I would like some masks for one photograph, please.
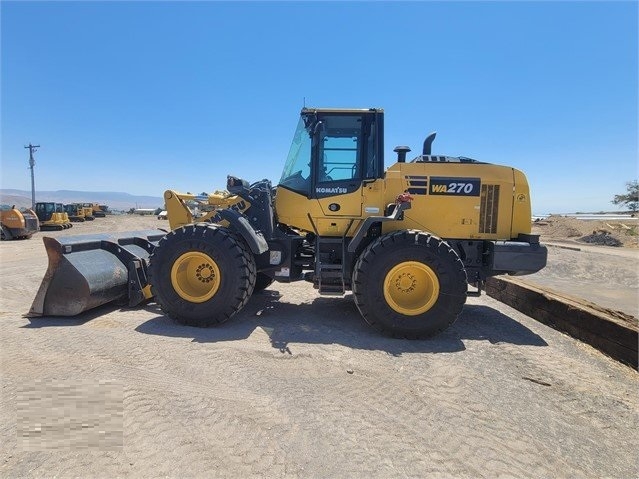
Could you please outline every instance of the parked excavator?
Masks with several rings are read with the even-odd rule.
[[[102,208],[109,208],[105,206],[107,205],[100,205],[97,203],[85,203],[87,204],[83,204],[83,206],[90,206],[92,209],[92,216],[96,218],[102,218],[106,217],[106,210]]]
[[[153,298],[166,314],[182,324],[205,327],[223,323],[242,309],[254,292],[268,287],[272,282],[309,281],[321,295],[343,295],[350,290],[361,315],[370,325],[392,336],[410,338],[428,337],[445,329],[457,319],[469,295],[479,295],[488,277],[504,274],[517,275],[536,273],[546,265],[547,250],[531,232],[531,198],[525,174],[516,169],[466,158],[430,154],[435,133],[425,139],[421,154],[407,162],[408,146],[395,147],[396,163],[384,170],[384,110],[303,108],[279,184],[274,187],[268,179],[251,183],[229,175],[226,191],[200,196],[167,190],[164,195],[171,231],[157,230],[52,239],[44,237],[50,265],[28,315],[70,316],[114,300],[127,300],[130,307]],[[195,218],[193,204],[198,203],[206,214]]]
[[[10,206],[3,203],[0,207],[0,240],[30,239],[35,232],[39,231],[39,224],[37,216],[33,210],[25,208],[19,209],[14,205]]]
[[[70,228],[73,226],[68,215],[64,210],[64,206],[62,203],[48,202],[36,202],[35,207],[35,212],[40,223],[40,228],[42,231],[53,230],[61,230]]]
[[[65,204],[64,209],[68,216],[71,222],[86,222],[85,218],[84,211],[76,202],[71,204]]]
[[[90,203],[79,203],[77,204],[79,211],[82,211],[82,213],[86,221],[92,221],[96,219],[93,215],[93,209]]]

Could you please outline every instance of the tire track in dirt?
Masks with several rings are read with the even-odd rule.
[[[376,477],[397,473],[398,467],[406,473],[461,474],[482,475],[477,457],[494,471],[526,477],[551,474],[554,467],[580,475],[584,472],[572,464],[559,461],[554,453],[526,436],[526,432],[487,406],[467,407],[469,397],[477,396],[479,371],[453,360],[434,360],[429,354],[418,360],[418,353],[395,357],[373,351],[361,351],[366,360],[355,361],[365,365],[348,374],[344,359],[353,353],[326,354],[309,347],[310,353],[290,356],[274,351],[263,334],[260,342],[195,343],[187,338],[148,336],[141,342],[133,330],[137,324],[101,318],[78,326],[21,330],[36,334],[29,343],[41,353],[34,357],[33,350],[15,349],[16,361],[37,372],[48,362],[58,373],[78,377],[103,372],[117,378],[126,385],[125,406],[125,426],[129,454],[139,466],[155,463],[157,472],[170,474],[171,466],[192,464],[197,470],[230,470],[242,475],[279,468],[275,456],[282,458],[292,471],[296,466],[336,473],[366,474]],[[499,344],[496,352],[521,355],[522,348]],[[157,438],[159,451],[145,447],[146,437]],[[332,463],[327,466],[322,450],[332,451]],[[507,362],[521,365],[526,355]],[[196,435],[197,444],[184,438]],[[392,365],[394,374],[382,373]],[[225,453],[211,456],[209,449]],[[125,326],[103,328],[100,324]],[[500,362],[496,354],[489,361]],[[176,445],[171,439],[182,438]],[[167,364],[167,356],[175,359]],[[487,398],[479,396],[480,404]],[[540,454],[546,459],[540,464]]]
[[[197,465],[202,471],[215,470],[223,466],[226,473],[250,475],[276,470],[279,459],[286,457],[286,452],[275,442],[270,439],[267,432],[273,428],[286,424],[287,420],[267,405],[252,402],[227,390],[222,397],[209,394],[211,389],[201,384],[176,380],[166,390],[159,383],[163,393],[159,401],[156,396],[158,385],[153,376],[142,379],[138,386],[139,390],[131,391],[125,401],[126,409],[136,421],[129,429],[131,445],[135,451],[135,440],[145,433],[159,439],[160,461],[155,450],[148,451],[143,455],[143,443],[137,451],[142,462],[156,461],[161,472],[164,464],[163,457],[171,457],[168,465]],[[184,439],[176,443],[170,440],[176,434]],[[168,456],[162,453],[167,444],[171,447],[165,451]]]
[[[607,464],[611,467],[611,477],[624,477],[632,473],[632,469],[621,467],[629,442],[637,444],[638,435],[634,432],[629,435],[620,435],[614,432],[636,422],[639,412],[636,399],[636,374],[627,368],[611,361],[607,373],[608,378],[626,378],[625,385],[614,391],[610,390],[610,384],[595,379],[589,366],[595,368],[597,355],[593,349],[585,345],[578,344],[578,354],[571,357],[565,354],[565,348],[575,348],[574,340],[557,333],[548,348],[524,347],[507,343],[496,343],[489,354],[484,353],[476,358],[477,371],[494,371],[494,364],[501,364],[500,378],[490,377],[490,388],[485,388],[486,398],[478,398],[481,404],[486,404],[489,399],[496,408],[508,411],[508,415],[503,419],[519,425],[522,435],[541,438],[532,450],[554,452],[555,456],[566,458],[556,465],[560,470],[566,470],[566,462],[577,469],[579,475],[591,476]],[[602,456],[600,452],[602,440],[612,447],[608,457]],[[527,398],[525,409],[511,407],[522,395]],[[523,324],[535,322],[515,311],[512,316],[521,320]],[[592,438],[594,429],[598,430],[597,439]],[[542,330],[547,327],[540,325],[534,325]],[[488,423],[485,428],[490,431]]]
[[[462,471],[473,476],[483,476],[483,466],[477,465],[477,457],[494,462],[495,468],[501,461],[505,468],[490,470],[523,477],[533,477],[537,474],[552,475],[552,467],[545,462],[541,465],[538,455],[539,449],[521,438],[521,432],[487,410],[465,411],[464,390],[458,389],[459,397],[437,389],[437,379],[432,382],[428,399],[409,393],[410,386],[391,378],[376,379],[355,377],[348,380],[348,385],[332,384],[332,395],[315,397],[316,413],[312,405],[305,412],[308,423],[305,440],[318,442],[318,425],[327,419],[337,426],[329,435],[321,437],[327,449],[340,451],[334,455],[334,462],[339,465],[334,472],[362,472],[376,476],[391,473],[396,465],[411,463],[412,470],[406,473],[455,475]],[[377,444],[386,444],[382,455],[388,461],[388,470],[381,472],[378,464],[371,468],[380,454]],[[356,398],[367,397],[365,403]],[[444,455],[432,451],[447,451]],[[412,457],[417,451],[419,458]]]
[[[145,387],[148,394],[138,395],[127,394],[125,402],[125,417],[136,417],[136,421],[126,423],[131,432],[126,435],[127,440],[135,439],[137,430],[142,434],[164,439],[163,443],[171,443],[169,439],[176,428],[193,428],[193,425],[181,425],[173,421],[169,410],[177,408],[183,410],[186,404],[195,409],[192,398],[196,398],[216,412],[210,422],[213,431],[200,436],[205,438],[218,437],[224,438],[208,446],[217,449],[230,448],[236,452],[225,454],[227,462],[229,457],[235,458],[237,473],[250,472],[251,463],[271,468],[275,467],[275,457],[285,457],[274,442],[265,448],[268,441],[262,440],[260,444],[252,444],[256,428],[266,430],[285,420],[275,414],[270,403],[260,404],[261,397],[254,394],[246,387],[237,388],[237,374],[231,374],[228,381],[217,379],[215,388],[208,386],[204,377],[194,378],[185,374],[191,369],[189,359],[171,367],[177,372],[168,372],[162,367],[161,360],[167,353],[166,348],[159,348],[153,343],[166,341],[151,339],[148,343],[127,349],[125,338],[116,338],[129,354],[119,357],[113,354],[113,342],[103,336],[120,336],[110,328],[94,338],[85,336],[93,326],[81,325],[64,334],[62,352],[58,335],[61,331],[48,328],[47,334],[38,335],[40,340],[34,344],[39,351],[54,352],[45,356],[64,357],[64,353],[84,364],[84,368],[73,365],[59,371],[61,375],[70,374],[74,377],[83,376],[93,363],[100,363],[102,368],[126,384]],[[197,356],[199,363],[218,364],[219,369],[229,371],[236,362],[217,359],[230,357],[228,352],[203,354],[199,351],[186,356]],[[43,366],[42,361],[27,351],[6,351],[14,363],[29,364],[28,370],[38,371]],[[174,457],[177,452],[189,464],[195,463],[199,457],[207,457],[206,451],[195,448],[189,442],[184,451],[178,446],[169,450]],[[179,398],[171,408],[158,403],[157,392]],[[243,421],[238,422],[238,403],[250,428],[242,427]],[[219,408],[222,403],[231,404],[230,412],[220,413]],[[157,462],[157,453],[152,449],[146,453]],[[143,463],[147,458],[141,451],[136,451]],[[181,349],[186,341],[180,339],[175,347]],[[244,470],[242,461],[249,462],[249,469]],[[224,434],[227,430],[235,431],[235,436]],[[215,406],[207,394],[213,394]],[[267,455],[257,451],[270,451]],[[226,463],[218,461],[217,467]],[[208,469],[212,464],[204,464]],[[50,362],[50,366],[58,367]]]

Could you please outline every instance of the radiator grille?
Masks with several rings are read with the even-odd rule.
[[[480,207],[480,217],[479,232],[484,233],[495,234],[497,231],[498,211],[499,201],[499,185],[488,185],[484,184],[481,188]]]

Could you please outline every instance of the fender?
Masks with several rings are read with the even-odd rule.
[[[243,214],[231,209],[225,209],[217,211],[222,220],[227,220],[232,229],[242,236],[251,250],[256,255],[260,255],[268,250],[268,245],[262,233],[255,230]]]
[[[399,201],[395,203],[395,207],[390,215],[386,216],[369,216],[362,222],[358,230],[349,243],[347,249],[348,253],[355,253],[362,242],[372,224],[376,222],[395,221],[399,221],[403,220],[403,211],[411,208],[411,205],[409,201]]]

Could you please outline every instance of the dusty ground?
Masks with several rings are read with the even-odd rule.
[[[639,247],[639,218],[629,218],[623,221],[617,220],[585,220],[559,215],[552,215],[546,218],[533,223],[533,233],[541,235],[543,239],[556,240],[566,240],[573,241],[583,244],[590,244],[604,246],[635,248]]]
[[[363,323],[350,297],[322,299],[306,283],[277,284],[251,299],[244,311],[222,327],[202,330],[173,324],[152,303],[133,310],[105,307],[79,318],[23,319],[46,268],[46,257],[39,237],[28,241],[0,243],[0,324],[2,387],[0,414],[0,475],[4,477],[111,477],[115,476],[174,477],[637,477],[639,442],[638,373],[490,298],[470,298],[458,322],[440,336],[427,341],[401,341],[381,337]],[[578,273],[598,265],[599,285],[631,272],[617,273],[621,265],[604,266],[614,255],[552,247],[549,268],[567,253],[576,253],[565,264],[584,262]],[[168,225],[154,218],[101,218],[55,235],[83,234],[99,230],[129,230]]]
[[[541,235],[541,242],[548,245],[549,256],[547,267],[538,273],[521,278],[526,281],[591,301],[605,307],[639,317],[639,249],[637,245],[639,222],[624,222],[586,221],[568,217],[553,216],[533,224],[533,233]],[[619,244],[620,246],[606,246],[606,244]]]

